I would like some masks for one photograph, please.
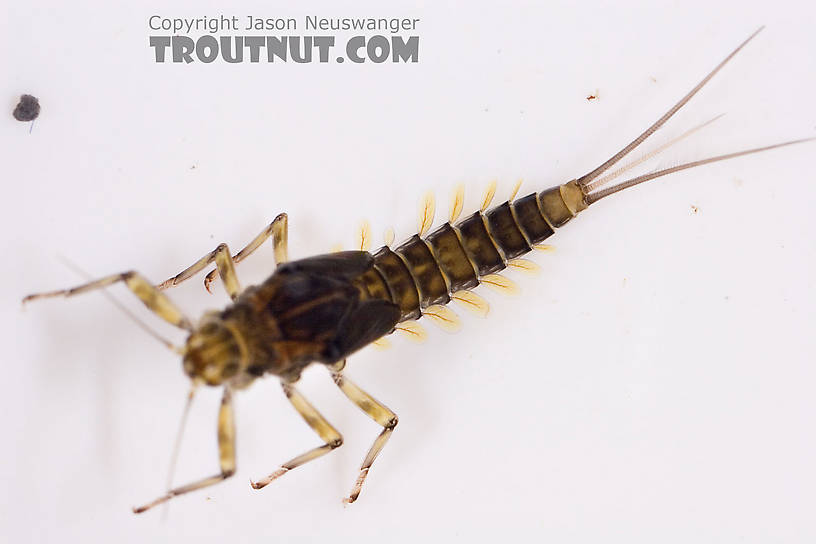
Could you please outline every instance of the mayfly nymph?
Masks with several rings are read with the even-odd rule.
[[[346,503],[357,500],[369,470],[398,424],[397,415],[347,378],[344,372],[347,357],[398,329],[418,336],[423,334],[416,321],[423,317],[447,328],[456,328],[458,320],[447,304],[454,299],[478,313],[486,313],[488,303],[471,291],[482,283],[507,292],[514,288],[511,281],[498,273],[510,266],[523,268],[535,265],[520,258],[547,240],[554,232],[597,201],[632,186],[676,172],[714,162],[814,139],[810,137],[708,158],[649,173],[603,188],[614,178],[712,121],[702,124],[641,158],[601,176],[650,136],[693,97],[760,29],[750,36],[657,121],[614,156],[589,173],[555,187],[515,198],[517,189],[507,201],[491,208],[496,185],[489,187],[478,210],[462,219],[463,190],[456,191],[447,222],[432,230],[435,202],[427,196],[416,234],[395,248],[389,243],[370,254],[365,232],[360,250],[339,252],[289,261],[287,242],[288,217],[282,213],[235,256],[224,243],[178,274],[156,286],[134,270],[113,275],[69,289],[28,295],[23,302],[50,297],[75,295],[122,282],[155,314],[189,334],[183,346],[167,345],[181,355],[184,372],[190,377],[194,388],[202,384],[223,388],[217,427],[219,470],[215,475],[173,489],[133,511],[142,512],[174,497],[218,483],[235,474],[235,428],[232,404],[232,393],[269,374],[279,378],[286,397],[323,443],[287,461],[265,477],[251,483],[258,490],[286,473],[343,445],[342,436],[295,387],[304,368],[315,363],[324,365],[343,394],[383,428],[365,456]],[[195,324],[162,292],[215,264],[204,280],[207,287],[219,276],[233,302],[225,308],[207,313]],[[242,289],[234,267],[271,237],[277,266],[273,274],[261,284]]]

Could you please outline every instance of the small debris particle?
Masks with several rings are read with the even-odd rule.
[[[586,98],[587,101],[597,100],[599,97],[599,93],[597,89],[596,90],[593,94],[588,95]]]
[[[692,205],[691,206],[692,213],[697,214],[699,210],[698,206]]]
[[[191,170],[192,170],[196,169],[196,165],[195,164],[191,166],[190,169]]]
[[[656,77],[650,76],[650,80],[654,83],[658,82],[657,81]]]
[[[38,117],[41,109],[38,99],[31,95],[25,94],[20,96],[20,100],[13,112],[13,115],[16,120],[23,122],[33,121]]]

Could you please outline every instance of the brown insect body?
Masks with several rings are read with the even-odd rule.
[[[555,228],[564,224],[586,207],[580,187],[573,181],[539,193],[534,193],[514,201],[508,201],[484,212],[478,211],[452,226],[448,221],[423,238],[416,235],[392,251],[386,246],[374,253],[375,267],[390,295],[390,300],[400,307],[400,321],[418,319],[425,308],[450,302],[453,293],[474,288],[480,284],[480,278],[506,269],[508,261],[531,251],[532,247],[552,235]]]
[[[30,295],[23,300],[75,295],[122,282],[156,315],[189,333],[185,346],[178,348],[160,338],[166,345],[182,355],[184,369],[194,383],[225,386],[218,418],[219,473],[168,491],[163,496],[133,511],[142,512],[181,494],[208,487],[233,475],[236,469],[235,430],[231,392],[265,374],[279,375],[286,398],[324,443],[291,459],[267,476],[251,484],[258,490],[282,475],[341,446],[342,436],[294,387],[303,369],[314,362],[327,366],[334,382],[346,397],[383,428],[365,457],[347,502],[356,501],[369,470],[397,425],[397,415],[349,380],[343,372],[346,357],[383,336],[425,315],[450,322],[456,318],[443,306],[455,298],[486,312],[487,304],[469,291],[483,283],[506,287],[510,283],[496,274],[535,247],[595,201],[641,183],[689,168],[814,139],[796,140],[694,161],[632,178],[607,188],[600,188],[612,179],[714,120],[696,127],[649,154],[603,177],[599,177],[655,132],[699,91],[759,30],[737,48],[686,95],[626,147],[592,171],[576,180],[487,209],[496,188],[491,186],[479,211],[457,222],[463,201],[461,191],[456,194],[449,221],[432,231],[434,200],[427,198],[417,234],[393,250],[387,244],[374,253],[347,250],[288,262],[286,214],[281,214],[234,257],[224,243],[175,276],[156,286],[134,271],[111,275],[73,288]],[[196,275],[213,264],[217,267],[204,278],[206,287],[219,275],[233,303],[223,310],[208,312],[195,327],[162,291]],[[278,267],[264,283],[242,290],[234,267],[271,237]]]
[[[427,307],[450,303],[452,293],[472,289],[480,284],[480,277],[503,270],[508,261],[532,250],[532,246],[544,240],[586,206],[575,181],[540,193],[534,193],[513,202],[508,201],[485,212],[478,211],[453,226],[448,221],[423,238],[416,234],[394,250],[385,245],[372,255],[364,251],[337,252],[284,263],[264,283],[245,289],[234,303],[222,311],[207,313],[187,341],[184,359],[185,372],[192,378],[199,378],[209,385],[219,385],[229,380],[234,385],[245,385],[267,372],[294,382],[310,363],[335,364],[394,329],[399,322],[418,319]]]
[[[227,365],[216,361],[202,362],[187,371],[191,377],[203,377],[210,385],[217,385],[229,378],[244,383],[269,372],[293,382],[298,379],[302,370],[311,363],[335,364],[360,348],[392,330],[399,318],[398,308],[389,301],[370,296],[356,285],[364,277],[374,271],[374,259],[368,252],[350,251],[312,257],[283,264],[262,284],[248,288],[228,307],[214,319],[231,332],[235,346],[228,355],[234,363]],[[214,380],[206,379],[207,364],[228,371]],[[187,351],[200,333],[200,328],[191,334]]]

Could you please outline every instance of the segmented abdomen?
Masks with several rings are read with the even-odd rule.
[[[447,222],[423,238],[416,234],[393,251],[388,246],[380,248],[374,255],[376,273],[364,279],[365,289],[371,296],[381,296],[386,290],[390,299],[401,308],[401,321],[416,319],[422,315],[422,311],[432,305],[447,304],[454,292],[472,289],[479,285],[481,277],[503,270],[509,260],[519,257],[553,234],[555,228],[561,226],[575,215],[565,203],[562,193],[562,185],[540,193],[534,193],[510,202],[506,202],[483,213],[477,212],[453,225]]]

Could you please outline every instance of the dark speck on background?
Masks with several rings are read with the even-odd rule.
[[[20,100],[13,112],[13,115],[16,120],[24,122],[32,121],[38,117],[41,108],[38,99],[31,95],[25,94],[20,96]]]

